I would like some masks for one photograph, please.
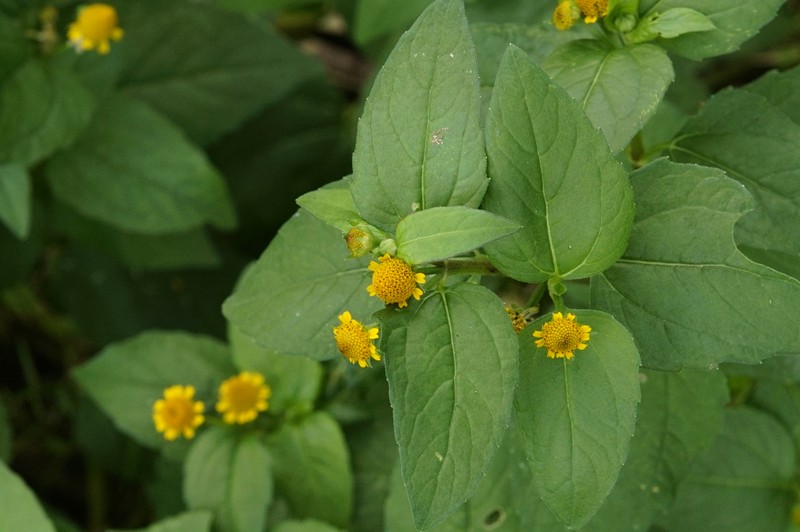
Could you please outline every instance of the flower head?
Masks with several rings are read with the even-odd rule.
[[[552,19],[555,27],[559,30],[566,30],[572,27],[576,21],[580,18],[580,10],[575,4],[574,0],[562,0],[557,6],[553,13]]]
[[[359,227],[352,227],[345,236],[346,245],[353,257],[360,257],[370,252],[376,243],[373,235]]]
[[[421,273],[415,273],[409,264],[400,259],[391,257],[387,253],[379,258],[380,263],[371,261],[368,267],[373,273],[372,282],[367,288],[370,296],[377,296],[387,304],[397,303],[400,308],[406,307],[408,299],[413,296],[418,301],[423,292],[417,285],[425,283],[425,275]]]
[[[585,350],[590,337],[591,326],[582,325],[575,321],[575,315],[568,313],[565,318],[561,312],[555,312],[551,320],[543,325],[542,330],[538,330],[533,333],[533,337],[540,338],[535,342],[537,347],[546,347],[548,358],[564,358],[569,359],[573,358],[575,350]]]
[[[222,413],[224,422],[230,424],[242,424],[247,423],[255,419],[259,413],[268,410],[268,400],[271,396],[271,388],[265,384],[264,377],[258,373],[245,371],[224,381],[219,388],[219,397],[216,407],[217,412]]]
[[[118,26],[118,18],[116,10],[112,6],[102,3],[93,3],[80,8],[76,19],[68,28],[68,39],[71,45],[79,52],[96,49],[99,54],[107,54],[110,50],[110,40],[119,41],[125,32]]]
[[[379,332],[377,328],[372,328],[368,329],[358,321],[353,319],[349,311],[345,311],[338,318],[341,323],[333,329],[337,347],[344,357],[348,359],[351,363],[358,363],[362,368],[370,365],[371,358],[380,362],[381,358],[377,352],[373,341],[379,338]]]
[[[599,17],[603,17],[607,15],[608,11],[608,0],[576,0],[577,5],[585,17],[584,22],[588,24],[591,23],[595,23]]]
[[[189,439],[193,438],[195,434],[195,429],[201,425],[205,419],[203,415],[204,406],[202,402],[193,400],[195,390],[193,386],[174,385],[165,389],[163,399],[156,400],[153,406],[153,420],[157,431],[163,434],[165,439],[172,441],[182,434],[184,438]]]
[[[518,311],[506,305],[505,309],[512,323],[515,333],[519,334],[527,326],[528,322],[524,313]]]

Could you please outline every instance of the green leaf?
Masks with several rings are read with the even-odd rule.
[[[228,532],[242,532],[263,530],[266,522],[267,510],[272,500],[271,456],[269,451],[255,434],[239,438],[229,427],[213,427],[201,434],[191,448],[184,464],[183,490],[185,499],[190,509],[206,509],[214,511],[216,521],[221,530]]]
[[[628,250],[617,264],[592,280],[592,301],[595,306],[613,314],[633,332],[645,366],[652,369],[707,368],[723,361],[754,363],[777,354],[800,353],[800,330],[795,326],[796,316],[800,315],[800,282],[749,260],[736,249],[732,237],[734,223],[751,207],[750,197],[742,185],[725,177],[722,171],[707,167],[673,163],[662,158],[632,174],[637,203],[637,216]]]
[[[152,418],[153,403],[163,397],[164,389],[174,384],[192,385],[197,389],[196,400],[203,400],[208,408],[215,396],[219,382],[236,372],[230,362],[227,347],[215,339],[176,332],[148,331],[127,340],[109,345],[93,359],[74,370],[73,375],[81,386],[106,414],[110,416],[117,427],[143,445],[156,448],[171,445],[155,429]]]
[[[664,49],[649,44],[633,45],[620,48],[611,48],[596,40],[580,40],[571,42],[556,49],[542,65],[545,71],[578,102],[594,126],[602,130],[612,151],[617,152],[622,150],[653,114],[675,76],[671,62]]]
[[[42,208],[33,203],[32,218],[30,233],[27,239],[23,242],[7,228],[5,224],[0,223],[0,248],[2,252],[2,260],[0,260],[0,290],[21,282],[28,282],[30,273],[41,259],[44,243],[44,214]]]
[[[348,309],[356,320],[362,320],[383,306],[381,301],[368,295],[367,259],[349,259],[339,231],[301,210],[283,226],[253,268],[243,278],[233,293],[224,303],[223,310],[225,317],[259,345],[276,353],[307,356],[317,360],[324,360],[339,356],[332,331],[338,323],[337,316]]]
[[[56,155],[46,166],[47,177],[56,197],[88,217],[98,219],[127,231],[151,234],[171,233],[190,230],[208,222],[225,230],[235,226],[235,215],[224,181],[199,150],[187,141],[172,124],[144,104],[121,96],[114,96],[104,101],[86,131],[69,149]]]
[[[27,166],[36,164],[57,150],[70,144],[89,122],[93,108],[93,102],[90,95],[81,82],[71,70],[68,62],[55,60],[48,62],[31,59],[20,68],[0,87],[0,162],[17,162]]]
[[[322,520],[340,527],[346,527],[352,510],[353,482],[350,470],[348,450],[340,428],[329,414],[322,412],[317,412],[296,423],[286,422],[280,430],[270,437],[268,444],[273,455],[280,458],[273,465],[278,492],[288,500],[293,516],[303,518],[308,517]]]
[[[600,311],[582,310],[575,312],[577,322],[592,327],[591,337],[585,350],[577,352],[572,360],[548,358],[546,348],[537,348],[530,334],[551,319],[552,315],[542,316],[520,334],[520,380],[515,397],[516,421],[523,438],[535,487],[545,504],[570,528],[581,527],[595,514],[614,485],[622,465],[626,458],[636,419],[636,406],[640,399],[639,376],[639,356],[629,332],[612,317]]]
[[[658,44],[670,51],[691,59],[697,60],[731,52],[737,49],[741,43],[757,33],[760,28],[773,19],[784,0],[642,0],[639,5],[640,18],[645,19],[656,13],[666,14],[670,10],[678,8],[689,8],[697,11],[706,16],[715,26],[715,30],[690,33],[671,39],[660,40]]]
[[[385,357],[390,400],[392,404],[396,438],[400,448],[400,464],[417,528],[427,528],[441,521],[473,494],[502,439],[510,417],[513,392],[517,377],[517,340],[501,301],[485,287],[468,284],[459,284],[444,291],[434,292],[405,311],[388,309],[378,314],[382,324],[381,350]]]
[[[391,33],[405,30],[431,2],[431,0],[406,0],[402,2],[397,2],[393,0],[372,0],[368,2],[358,2],[355,7],[353,37],[356,42],[363,45]]]
[[[449,258],[470,251],[490,242],[519,231],[520,225],[508,219],[485,211],[463,207],[453,207],[437,207],[413,213],[401,220],[397,227],[396,239],[397,243],[397,256],[411,264],[419,264]]]
[[[784,72],[774,71],[769,72],[754,82],[742,87],[747,91],[759,94],[766,98],[771,104],[785,113],[796,123],[800,126],[800,65]]]
[[[229,340],[234,362],[239,370],[246,371],[255,371],[264,375],[266,383],[270,386],[272,394],[269,400],[269,412],[278,414],[288,411],[295,412],[310,412],[319,393],[322,380],[322,366],[317,362],[304,357],[295,357],[276,353],[271,350],[259,347],[251,338],[241,333],[235,325],[229,325]]]
[[[665,520],[669,529],[690,532],[707,531],[710,522],[715,529],[736,532],[788,530],[794,498],[795,453],[792,441],[784,428],[773,417],[749,408],[738,408],[726,411],[724,429],[710,448],[694,462],[688,476],[679,486],[674,506]]]
[[[452,205],[478,206],[486,189],[485,158],[480,122],[480,101],[475,52],[461,0],[438,0],[425,11],[410,30],[401,38],[376,78],[359,123],[353,162],[354,177],[351,188],[357,209],[368,222],[391,233],[400,219],[419,209]]]
[[[31,219],[31,190],[30,179],[24,166],[16,163],[0,164],[0,219],[17,238],[24,241],[29,235]]]
[[[684,370],[680,372],[658,372],[645,370],[640,376],[642,399],[638,408],[635,435],[631,441],[629,454],[613,489],[597,513],[582,530],[602,532],[616,530],[648,530],[653,521],[670,507],[678,484],[687,472],[690,462],[699,452],[708,447],[722,428],[723,407],[728,401],[727,381],[719,371]]]
[[[669,9],[663,13],[657,12],[651,13],[648,17],[640,21],[634,30],[624,35],[627,42],[638,43],[649,41],[661,37],[667,39],[674,38],[687,33],[709,31],[715,29],[714,23],[703,14],[693,9],[680,7]]]
[[[314,78],[322,78],[323,72],[320,64],[271,30],[269,24],[257,24],[242,16],[205,4],[183,1],[144,3],[134,0],[119,2],[120,18],[128,37],[120,44],[121,70],[117,84],[124,93],[142,100],[181,127],[192,141],[204,145],[217,139],[269,104],[278,101],[300,84]],[[158,49],[170,53],[155,53]]]
[[[97,221],[91,220],[82,216],[63,204],[55,204],[52,216],[56,227],[74,242],[104,251],[116,257],[132,270],[141,271],[177,270],[183,268],[209,268],[220,265],[220,258],[211,240],[202,227],[184,232],[153,235],[127,232]]]
[[[605,270],[624,252],[633,218],[633,195],[624,170],[613,158],[601,133],[594,128],[575,101],[556,85],[518,48],[511,46],[504,56],[492,96],[491,109],[487,118],[486,138],[491,180],[482,208],[518,222],[524,228],[509,237],[486,246],[486,252],[500,271],[512,278],[525,282],[542,281],[554,276],[565,278],[582,278]]]
[[[185,512],[178,515],[161,520],[145,528],[134,530],[128,529],[124,532],[210,532],[212,521],[212,513],[203,511],[196,511],[192,512]],[[123,532],[122,530],[118,530],[110,529],[111,532]]]
[[[0,499],[0,530],[7,531],[48,532],[55,532],[55,529],[38,502],[35,495],[19,476],[9,469],[4,463],[0,462]]]
[[[768,265],[782,268],[782,262],[800,264],[800,124],[794,122],[760,95],[748,91],[728,90],[717,94],[706,103],[696,117],[690,119],[670,147],[670,153],[676,160],[715,166],[747,187],[755,201],[753,212],[743,217],[736,225],[735,240],[747,254],[766,260]]]
[[[792,384],[776,380],[759,380],[756,385],[750,400],[751,404],[773,415],[783,423],[794,440],[795,448],[800,450],[800,387],[796,384]]]
[[[317,218],[345,233],[349,231],[354,224],[350,221],[360,219],[349,189],[350,179],[345,177],[344,179],[331,183],[319,189],[307,193],[297,198],[296,204],[308,211]]]

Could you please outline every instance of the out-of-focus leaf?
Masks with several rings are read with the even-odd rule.
[[[58,149],[69,145],[88,124],[93,110],[94,105],[90,95],[80,80],[72,71],[67,61],[56,59],[44,62],[33,58],[19,68],[14,73],[0,88],[0,162],[16,162],[28,166],[38,163]]]
[[[211,530],[212,516],[211,512],[201,511],[196,511],[192,512],[187,512],[161,520],[145,528],[134,530],[127,529],[127,530],[112,529],[108,532],[208,532]]]
[[[0,506],[0,530],[7,531],[46,532],[55,532],[55,529],[43,510],[34,494],[21,478],[8,468],[4,463],[0,461]]]
[[[21,240],[25,240],[29,234],[31,219],[31,195],[30,178],[25,168],[16,162],[7,164],[0,164],[0,219],[13,234]]]
[[[191,140],[202,145],[217,139],[269,104],[279,100],[297,86],[311,78],[321,78],[322,68],[314,60],[278,35],[265,23],[258,24],[240,15],[201,3],[178,0],[167,2],[142,2],[138,0],[119,0],[120,21],[127,33],[119,48],[121,66],[117,85],[124,93],[141,99],[182,128]]]

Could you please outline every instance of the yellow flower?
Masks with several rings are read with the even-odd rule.
[[[564,358],[569,359],[573,358],[575,350],[585,350],[590,337],[591,326],[582,325],[575,321],[575,315],[569,313],[564,318],[561,312],[555,312],[551,320],[543,325],[542,330],[533,332],[533,337],[540,338],[535,342],[538,347],[546,347],[548,358]]]
[[[526,327],[528,322],[524,314],[513,309],[511,307],[505,306],[505,309],[511,320],[515,333],[519,334]]]
[[[346,245],[353,257],[361,257],[370,251],[375,245],[375,241],[372,235],[364,231],[357,227],[352,227],[345,236]]]
[[[372,328],[368,329],[358,321],[353,319],[349,311],[346,311],[338,317],[341,324],[333,328],[333,331],[338,349],[342,354],[346,358],[352,363],[358,363],[362,368],[370,365],[371,359],[380,361],[381,357],[377,352],[373,340],[379,339],[379,332],[377,328]]]
[[[575,0],[562,0],[554,10],[552,18],[554,26],[559,30],[566,30],[572,27],[576,21],[580,18],[580,11],[573,1]]]
[[[219,397],[216,407],[217,412],[222,413],[224,422],[230,424],[242,424],[247,423],[255,419],[259,413],[268,410],[268,400],[271,396],[271,389],[264,381],[264,377],[258,373],[245,371],[224,381],[219,388]]]
[[[153,420],[157,431],[164,434],[165,439],[172,441],[182,434],[184,438],[189,439],[193,438],[195,434],[195,429],[201,425],[205,419],[202,413],[205,405],[199,401],[193,401],[195,390],[193,386],[172,385],[164,390],[164,398],[156,401],[153,407]]]
[[[118,18],[116,10],[112,6],[101,3],[95,3],[81,7],[78,12],[77,18],[68,28],[68,39],[73,47],[79,52],[96,49],[99,54],[107,54],[110,50],[109,40],[119,41],[125,32],[118,25]]]
[[[421,273],[415,273],[409,264],[400,259],[394,258],[385,253],[379,260],[381,264],[371,261],[368,267],[373,273],[372,278],[372,284],[367,287],[370,296],[377,296],[387,304],[397,303],[400,308],[406,307],[408,298],[413,296],[418,301],[423,292],[417,285],[425,283],[425,275]]]
[[[587,23],[595,23],[599,17],[603,17],[607,15],[608,11],[608,0],[576,0],[578,6],[585,17],[584,22]]]

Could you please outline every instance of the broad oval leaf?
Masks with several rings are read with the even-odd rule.
[[[736,223],[735,240],[748,255],[758,258],[766,256],[768,263],[782,269],[782,262],[794,263],[794,270],[785,271],[791,274],[800,272],[800,174],[800,126],[760,95],[743,90],[728,90],[717,94],[706,103],[698,114],[687,122],[670,147],[670,155],[678,161],[697,163],[722,169],[732,178],[745,185],[756,201],[753,210]],[[800,83],[794,88],[800,91]]]
[[[486,138],[491,180],[482,208],[518,222],[523,226],[519,232],[486,246],[486,251],[494,265],[509,277],[526,282],[542,281],[555,276],[563,278],[584,278],[603,271],[616,261],[625,249],[633,218],[633,194],[625,172],[609,151],[602,134],[593,127],[577,103],[559,87],[518,48],[510,46],[503,58],[493,92],[486,128]]]
[[[417,264],[449,258],[475,249],[519,230],[521,226],[513,221],[486,211],[464,207],[438,207],[416,212],[406,217],[398,223],[396,236],[397,246],[397,256],[411,264]]]
[[[613,48],[597,40],[581,40],[571,42],[556,49],[543,63],[544,70],[578,102],[594,126],[602,130],[613,153],[621,151],[652,116],[674,77],[674,73],[670,59],[662,48],[648,44],[633,45],[620,48]]]
[[[57,59],[46,62],[31,59],[15,71],[0,89],[0,162],[17,162],[27,166],[32,166],[50,155],[59,148],[69,145],[89,123],[94,106],[91,96],[80,80],[72,71],[68,62]]]
[[[183,490],[185,500],[190,509],[205,509],[214,511],[216,523],[224,532],[244,532],[263,529],[266,522],[267,510],[272,500],[271,456],[267,448],[256,435],[240,437],[228,427],[212,427],[201,434],[191,448],[184,463]]]
[[[200,151],[186,140],[171,123],[143,103],[121,96],[113,96],[104,101],[97,111],[91,123],[76,142],[50,160],[46,168],[47,177],[56,197],[88,217],[98,219],[125,230],[150,234],[171,233],[193,229],[207,222],[228,230],[235,225],[235,213],[224,181]]]
[[[55,528],[41,506],[32,490],[25,484],[23,480],[0,461],[0,506],[0,530],[9,531],[55,532]]]
[[[771,531],[789,530],[793,505],[797,502],[794,489],[796,460],[794,443],[783,425],[769,415],[751,408],[741,407],[726,411],[723,431],[708,450],[694,462],[687,476],[679,487],[672,511],[663,519],[668,529],[690,532],[706,532],[712,522],[714,528],[731,532]]]
[[[639,5],[640,18],[644,19],[656,13],[664,13],[673,8],[689,8],[697,11],[706,16],[716,26],[713,30],[694,33],[687,33],[671,39],[659,39],[658,44],[670,51],[691,59],[697,60],[731,52],[737,49],[739,45],[757,33],[761,27],[774,18],[784,0],[642,0]]]
[[[126,94],[141,99],[179,126],[192,141],[205,145],[217,139],[269,104],[278,101],[297,86],[314,78],[321,79],[324,73],[319,63],[270,29],[270,24],[262,24],[206,3],[180,2],[143,3],[137,0],[123,0],[118,2],[123,27],[130,37],[123,40],[117,51],[121,65],[117,86]],[[154,49],[169,49],[170,53],[153,53]]]
[[[278,493],[286,498],[294,517],[319,519],[340,527],[347,527],[352,509],[353,499],[353,481],[348,450],[341,428],[331,416],[324,412],[317,412],[296,422],[287,422],[269,438],[268,445],[273,455],[280,458],[276,460],[273,467]]]
[[[524,441],[534,486],[544,502],[569,528],[578,528],[587,522],[597,511],[616,482],[620,469],[626,458],[636,419],[636,408],[640,398],[639,375],[639,355],[629,332],[608,314],[592,310],[575,311],[578,322],[592,326],[591,337],[585,350],[577,352],[572,360],[548,358],[546,348],[537,348],[531,334],[552,318],[551,314],[538,319],[520,334],[520,379],[515,398],[516,421]]]
[[[513,393],[517,378],[517,339],[500,299],[485,287],[468,284],[460,284],[445,290],[432,293],[405,311],[388,309],[378,314],[382,324],[381,350],[384,354],[396,435],[400,450],[400,465],[417,528],[427,528],[441,521],[472,496],[503,438],[510,417]]]
[[[319,189],[305,193],[296,199],[296,204],[305,209],[317,218],[345,233],[349,231],[354,225],[353,221],[361,220],[357,211],[349,189],[351,178],[345,178],[326,185]]]
[[[24,166],[17,163],[0,164],[0,219],[18,239],[25,240],[29,234],[31,219],[31,193],[30,178]]]
[[[281,229],[251,270],[245,274],[232,294],[223,304],[224,316],[259,345],[276,353],[306,356],[318,360],[330,359],[338,355],[332,330],[338,324],[337,316],[348,309],[355,319],[362,321],[384,305],[378,298],[370,298],[366,289],[368,283],[368,258],[354,259],[349,257],[340,232],[300,209]]]
[[[750,196],[742,185],[726,177],[721,170],[686,164],[677,164],[662,158],[632,174],[637,201],[637,216],[628,250],[619,262],[601,275],[592,279],[592,304],[615,315],[632,331],[642,355],[643,365],[651,369],[708,368],[722,362],[756,363],[765,358],[779,354],[800,353],[800,329],[795,325],[800,309],[800,281],[749,260],[736,249],[732,237],[734,224],[751,206]]]
[[[186,512],[167,518],[161,520],[145,528],[135,530],[127,529],[123,530],[119,529],[109,529],[109,532],[210,532],[211,530],[213,516],[212,513],[205,511],[194,511],[190,512]]]
[[[160,447],[169,445],[153,426],[152,411],[154,402],[162,397],[164,389],[175,384],[192,385],[197,389],[196,398],[210,404],[206,398],[215,397],[217,386],[221,381],[235,373],[227,347],[215,339],[178,332],[148,331],[132,338],[108,346],[95,357],[72,372],[75,379],[104,412],[111,418],[119,429],[147,447]]]
[[[486,188],[486,162],[480,125],[480,103],[477,62],[462,2],[458,0],[438,0],[423,13],[414,25],[399,41],[378,75],[366,103],[359,123],[353,161],[354,178],[351,189],[358,211],[371,224],[391,233],[402,218],[418,209],[451,205],[478,206]]]
[[[692,459],[710,445],[722,428],[724,406],[728,401],[727,381],[721,371],[685,370],[678,372],[645,371],[640,375],[642,399],[638,408],[635,434],[630,444],[630,450],[615,486],[597,513],[582,529],[588,532],[604,532],[616,530],[645,530],[671,506],[677,486],[688,470]]]

